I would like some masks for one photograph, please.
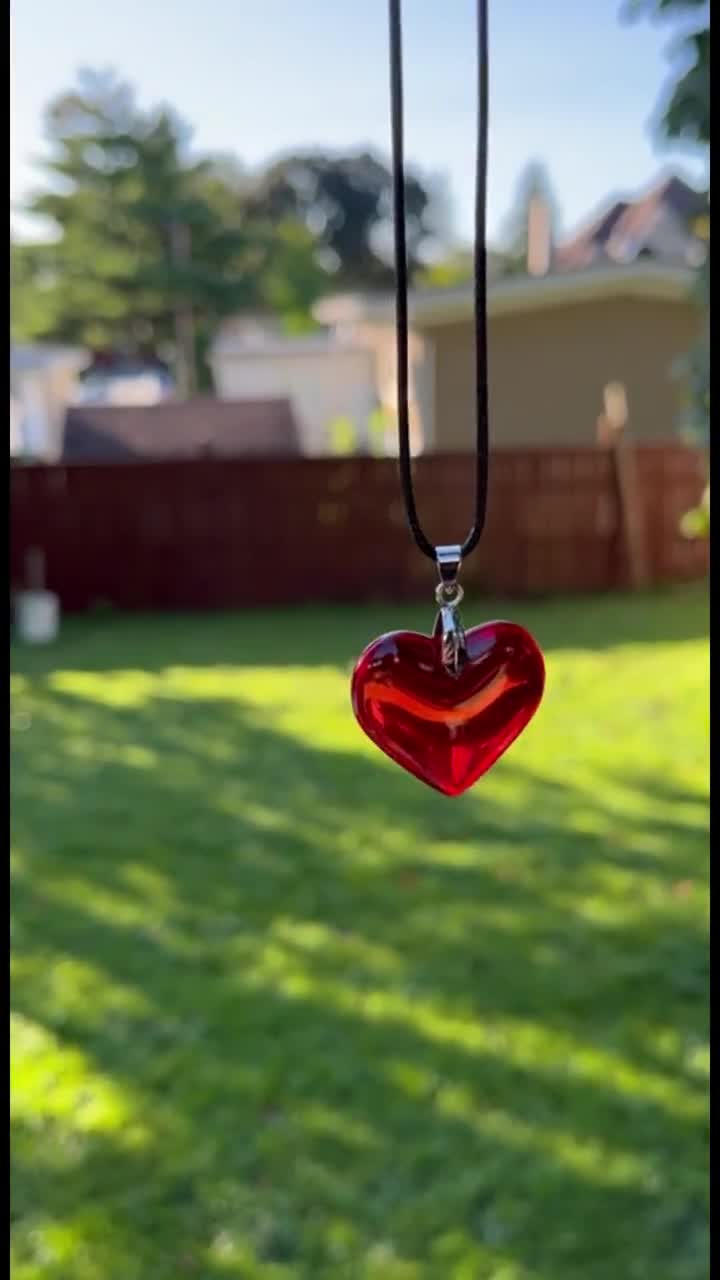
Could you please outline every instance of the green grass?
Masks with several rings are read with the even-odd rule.
[[[429,626],[432,612],[393,607],[204,618],[102,619],[68,622],[52,650],[15,650],[12,692],[13,877],[12,1084],[13,1280],[326,1280],[704,1280],[706,1273],[708,660],[705,593],[685,589],[665,596],[516,606],[511,614],[534,630],[547,652],[548,692],[534,723],[493,772],[460,801],[441,798],[393,766],[359,733],[347,701],[351,659],[373,634],[392,625]],[[467,622],[502,611],[466,607]]]

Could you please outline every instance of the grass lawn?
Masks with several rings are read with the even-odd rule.
[[[184,618],[99,618],[68,623],[52,650],[14,650],[11,715],[13,807],[12,1152],[13,1280],[631,1280],[706,1280],[707,906],[708,673],[706,592],[685,589],[663,596],[515,606],[510,614],[530,627],[547,650],[547,699],[523,738],[476,788],[458,801],[438,796],[388,762],[359,732],[348,704],[351,659],[373,635],[394,625],[431,626],[431,609],[381,608]],[[466,622],[510,611],[467,605]]]

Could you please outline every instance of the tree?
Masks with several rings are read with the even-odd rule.
[[[671,57],[681,70],[661,104],[662,130],[668,138],[688,141],[707,147],[710,141],[709,67],[710,55],[709,0],[627,0],[622,14],[630,21],[645,16],[658,21],[678,19],[684,24],[680,37],[670,48]],[[691,25],[687,26],[688,17]]]
[[[253,219],[247,210],[247,185],[227,161],[193,160],[188,153],[189,131],[170,109],[140,110],[129,87],[109,73],[84,72],[75,90],[61,96],[48,108],[46,125],[53,152],[48,163],[49,185],[30,201],[29,211],[52,221],[57,233],[52,241],[14,246],[11,257],[13,291],[11,320],[14,336],[55,339],[130,354],[173,350],[180,389],[192,393],[203,370],[202,353],[221,318],[248,307],[287,309],[294,323],[319,295],[326,274],[315,260],[313,239],[289,217],[274,229]]]
[[[76,87],[49,104],[45,127],[51,146],[45,186],[29,201],[28,211],[52,223],[54,238],[11,246],[11,325],[14,338],[47,338],[119,354],[172,354],[181,391],[192,392],[199,378],[209,376],[203,355],[213,332],[225,315],[247,310],[273,313],[290,332],[313,327],[312,304],[328,289],[388,287],[393,275],[391,226],[392,182],[388,167],[369,153],[347,156],[305,153],[277,162],[258,177],[250,177],[233,156],[194,158],[189,151],[190,131],[170,108],[141,110],[130,87],[109,72],[84,71]],[[407,182],[407,239],[411,272],[420,263],[426,241],[442,239],[443,193],[410,173]]]
[[[393,279],[391,223],[392,207],[392,179],[390,169],[370,152],[336,156],[320,152],[301,152],[278,161],[265,173],[250,203],[255,216],[273,223],[287,219],[301,223],[320,245],[322,263],[333,276],[335,288],[356,289],[386,288]],[[423,246],[438,235],[435,201],[427,186],[415,175],[408,173],[406,183],[406,230],[409,270],[412,276],[422,262]]]
[[[519,178],[513,205],[501,231],[500,245],[505,254],[505,274],[522,274],[527,271],[528,249],[528,229],[534,202],[541,201],[547,211],[549,219],[549,233],[551,244],[554,240],[559,218],[557,202],[549,175],[541,161],[533,160],[526,165]]]
[[[680,38],[671,44],[671,53],[678,71],[674,81],[661,101],[660,129],[668,140],[694,144],[707,152],[710,138],[709,7],[707,0],[628,0],[624,12],[626,17],[634,19],[644,15],[657,20],[678,20],[683,24]],[[693,230],[707,241],[707,253],[698,274],[696,295],[705,319],[703,338],[688,354],[683,370],[689,381],[688,407],[682,426],[705,441],[709,434],[710,408],[710,361],[709,338],[710,260],[709,217]]]
[[[707,151],[710,143],[709,6],[706,0],[629,0],[623,13],[630,18],[646,15],[656,19],[680,19],[683,23],[682,35],[671,49],[681,69],[661,105],[661,129],[667,139],[693,143]],[[710,284],[710,242],[708,217],[694,231],[707,241],[707,253],[698,274],[696,295],[704,317],[703,335],[680,365],[688,384],[687,406],[682,425],[686,431],[704,443],[709,440],[710,422],[710,349],[709,326]],[[710,519],[710,489],[708,484],[699,506],[686,514],[681,527],[688,537],[700,537],[709,535]],[[689,28],[686,19],[695,17]]]
[[[473,276],[474,255],[472,249],[462,247],[452,251],[424,267],[417,275],[416,283],[422,287],[448,288],[465,284],[472,280]]]

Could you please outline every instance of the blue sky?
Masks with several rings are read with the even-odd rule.
[[[194,126],[196,149],[235,152],[250,168],[292,147],[353,148],[366,143],[386,154],[389,148],[386,0],[126,0],[115,6],[100,0],[16,0],[12,15],[11,130],[11,203],[18,203],[38,181],[32,160],[43,151],[42,111],[47,100],[73,83],[78,66],[113,67],[134,84],[143,105],[167,100]],[[644,188],[659,172],[671,168],[694,180],[704,173],[704,160],[691,152],[661,146],[653,136],[651,118],[668,69],[666,50],[672,32],[644,21],[628,27],[618,20],[621,0],[495,0],[491,5],[491,140],[489,226],[494,235],[511,205],[518,175],[529,158],[546,162],[558,197],[564,229],[570,229],[610,195]],[[404,0],[407,156],[427,174],[443,175],[448,182],[457,230],[468,237],[472,223],[474,132],[474,0]],[[27,231],[27,224],[14,213],[13,226]]]

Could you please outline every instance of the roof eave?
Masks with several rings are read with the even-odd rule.
[[[652,264],[637,264],[632,266],[590,269],[540,278],[517,277],[497,281],[490,285],[488,292],[488,312],[490,316],[500,316],[610,298],[641,298],[683,302],[688,297],[695,277],[693,269]],[[409,304],[411,322],[417,327],[428,328],[471,318],[473,310],[473,286],[464,286],[460,289],[411,294]],[[325,299],[320,305],[324,323],[345,324],[357,323],[376,324],[391,323],[394,315],[394,301],[388,297],[381,299],[356,298]]]

